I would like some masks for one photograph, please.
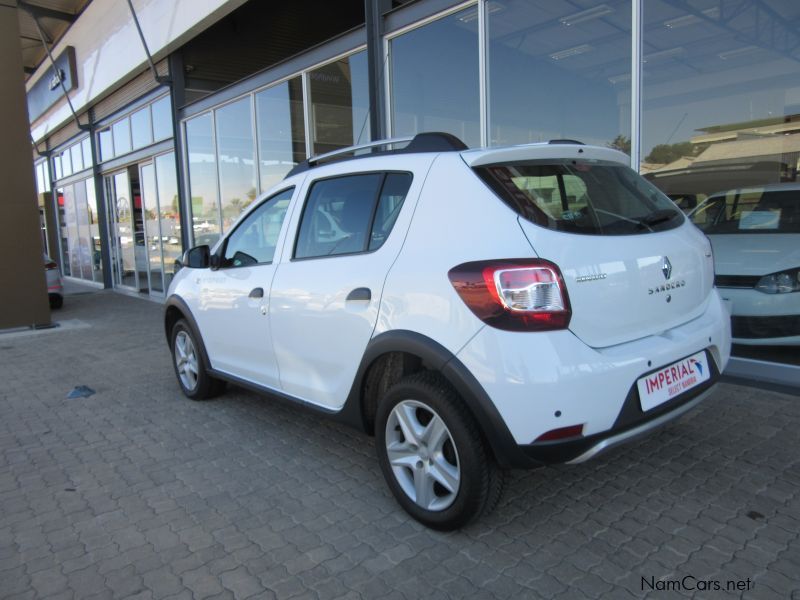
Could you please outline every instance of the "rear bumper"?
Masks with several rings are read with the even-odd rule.
[[[730,319],[719,296],[714,293],[703,315],[683,325],[657,335],[602,349],[590,348],[569,331],[550,332],[546,334],[506,332],[486,327],[457,354],[458,359],[475,377],[486,397],[496,410],[508,440],[498,461],[505,466],[528,468],[547,463],[580,462],[617,445],[645,434],[689,410],[707,396],[727,364],[730,354]],[[703,350],[706,351],[711,377],[699,385],[645,412],[641,408],[637,384],[639,379]],[[582,426],[582,436],[545,442],[534,441],[547,432],[573,426]],[[497,454],[493,428],[481,423]]]
[[[712,362],[714,372],[710,380],[661,406],[646,413],[640,411],[638,392],[634,386],[628,396],[614,426],[607,431],[590,436],[555,442],[536,443],[519,448],[532,463],[563,463],[576,464],[584,462],[615,447],[642,437],[678,418],[697,406],[712,393],[719,378],[719,374]]]

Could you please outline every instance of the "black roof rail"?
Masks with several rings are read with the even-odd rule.
[[[582,145],[586,145],[582,142],[577,140],[569,139],[553,139],[548,141],[548,144],[565,144]]]
[[[452,134],[441,132],[423,132],[411,137],[392,138],[344,148],[312,157],[298,164],[287,173],[286,178],[309,169],[321,163],[350,153],[354,153],[360,150],[370,150],[370,155],[379,154],[397,154],[406,153],[460,151],[468,149],[465,143]],[[379,150],[379,148],[393,146],[405,143],[406,147],[390,150]],[[368,155],[354,155],[341,158],[339,160],[351,160],[364,157]]]

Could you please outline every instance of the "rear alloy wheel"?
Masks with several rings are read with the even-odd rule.
[[[425,372],[407,377],[392,387],[380,402],[376,417],[376,447],[381,468],[389,486],[398,501],[409,514],[425,525],[440,530],[451,530],[461,527],[495,505],[502,488],[502,473],[487,450],[474,419],[456,393],[442,377],[435,373]]]
[[[225,386],[224,382],[210,376],[206,371],[202,361],[199,344],[185,319],[180,319],[175,324],[172,331],[172,347],[173,364],[181,389],[186,396],[194,400],[200,400],[210,398],[217,395],[223,391]]]

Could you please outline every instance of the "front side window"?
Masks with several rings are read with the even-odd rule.
[[[293,193],[294,188],[289,188],[271,197],[249,215],[232,233],[227,240],[223,257],[223,267],[238,267],[272,263],[282,225]]]
[[[651,184],[627,167],[616,163],[592,160],[547,160],[508,165],[498,165],[479,168],[477,172],[492,189],[512,208],[526,219],[546,228],[571,233],[597,235],[625,235],[646,233],[671,229],[683,223],[682,213],[671,200]]]

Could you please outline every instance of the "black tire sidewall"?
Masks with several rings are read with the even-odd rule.
[[[203,363],[201,346],[198,338],[189,326],[185,319],[180,319],[174,325],[171,333],[170,344],[173,368],[177,378],[180,387],[184,395],[194,400],[204,399],[209,396],[210,380]],[[185,332],[191,340],[198,362],[197,382],[193,390],[189,390],[183,383],[179,374],[175,355],[176,351],[175,345],[177,336],[179,332]]]
[[[394,385],[379,402],[375,425],[376,448],[381,469],[391,491],[400,504],[412,517],[431,528],[445,531],[459,528],[480,515],[487,500],[489,484],[489,458],[471,415],[449,387],[433,378],[417,378],[413,376]],[[403,400],[414,400],[427,406],[438,414],[449,430],[458,455],[460,471],[460,486],[455,500],[449,507],[441,511],[429,511],[420,507],[408,497],[398,483],[388,459],[385,440],[385,427],[392,409]]]

